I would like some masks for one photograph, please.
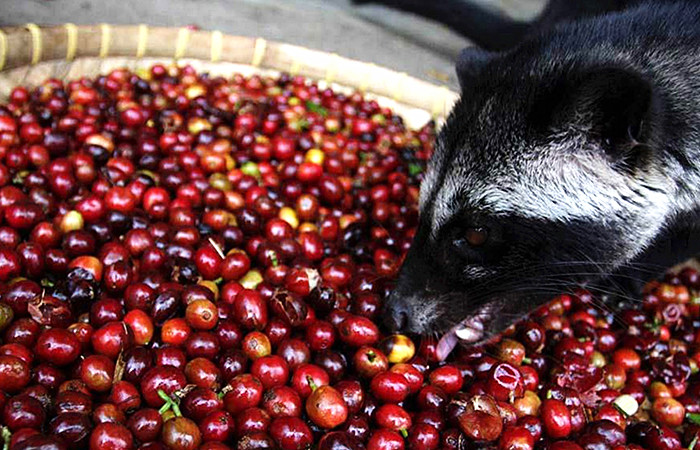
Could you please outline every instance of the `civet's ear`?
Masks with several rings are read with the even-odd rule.
[[[460,85],[463,89],[477,77],[483,68],[496,54],[475,46],[470,47],[467,47],[461,51],[456,64],[456,71]]]
[[[650,150],[645,144],[649,143],[653,111],[659,106],[651,84],[640,74],[625,68],[604,67],[589,70],[567,81],[537,101],[531,115],[540,128],[549,128],[560,129],[569,124],[581,127],[589,131],[599,142],[600,148],[604,150],[611,163],[631,168],[641,161],[644,153]]]
[[[600,139],[603,147],[614,160],[625,157],[626,153],[637,145],[646,143],[649,135],[647,126],[651,123],[650,117],[653,105],[653,92],[651,84],[636,73],[623,69],[609,68],[591,71],[581,82],[578,94],[579,109],[588,113],[591,128]]]

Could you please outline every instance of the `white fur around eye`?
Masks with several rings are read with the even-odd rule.
[[[630,255],[650,243],[676,208],[691,208],[692,201],[682,200],[677,191],[675,181],[665,173],[655,171],[626,175],[617,171],[595,151],[586,151],[583,142],[574,156],[569,139],[565,148],[564,144],[552,143],[548,147],[529,152],[518,150],[519,157],[507,162],[508,166],[476,171],[477,163],[484,167],[484,162],[464,159],[459,163],[453,162],[437,190],[432,211],[432,224],[433,238],[446,223],[467,205],[493,216],[503,215],[558,222],[580,220],[603,224],[608,223],[623,224],[627,238],[636,242],[629,246]]]

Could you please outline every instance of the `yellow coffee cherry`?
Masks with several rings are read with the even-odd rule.
[[[224,192],[232,190],[232,186],[229,180],[224,174],[220,173],[213,173],[209,178],[209,182],[210,186],[214,188]]]
[[[187,124],[187,128],[189,133],[193,135],[197,135],[199,133],[203,131],[207,131],[212,129],[212,124],[206,119],[199,117],[194,117],[189,120]]]
[[[206,95],[206,88],[202,85],[197,83],[189,86],[185,90],[185,96],[190,100]]]
[[[305,222],[300,225],[299,224],[298,230],[300,233],[305,232],[315,232],[319,229],[318,228],[315,224],[309,222]]]
[[[324,160],[325,156],[324,152],[319,149],[313,148],[308,150],[305,156],[305,161],[308,162],[314,163],[319,165],[323,165]]]
[[[280,219],[286,222],[295,230],[299,225],[299,220],[295,210],[287,206],[280,208],[278,216]]]
[[[388,361],[393,364],[400,363],[404,363],[410,360],[415,354],[415,346],[411,339],[404,335],[398,334],[397,334],[386,337],[380,344],[380,348],[387,357]]]
[[[62,217],[60,224],[60,228],[63,233],[67,233],[71,231],[74,231],[82,229],[84,225],[84,219],[81,213],[75,210],[71,210]]]
[[[263,280],[261,273],[257,270],[254,269],[247,272],[238,282],[246,289],[255,289]]]
[[[214,293],[215,299],[216,301],[219,297],[219,289],[217,285],[214,281],[210,280],[202,280],[198,282],[198,284],[204,287],[205,287]]]

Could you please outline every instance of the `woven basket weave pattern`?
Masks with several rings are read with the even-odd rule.
[[[444,86],[438,86],[401,73],[371,64],[297,46],[247,37],[226,35],[221,33],[180,28],[111,25],[79,26],[68,24],[63,26],[45,27],[29,24],[24,26],[0,29],[0,97],[6,97],[15,85],[35,85],[50,77],[65,79],[97,75],[118,67],[145,68],[157,62],[191,64],[198,70],[226,76],[236,73],[247,75],[258,73],[274,75],[283,72],[306,76],[339,91],[358,90],[402,115],[410,127],[417,127],[432,119],[442,121],[449,112],[457,99],[457,94]]]

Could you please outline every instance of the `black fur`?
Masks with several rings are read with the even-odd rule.
[[[420,333],[447,329],[464,319],[492,307],[483,338],[500,330],[572,283],[596,285],[604,292],[638,291],[640,281],[659,274],[664,268],[700,252],[700,5],[695,1],[648,2],[626,11],[561,24],[535,34],[511,51],[495,54],[472,53],[461,74],[462,96],[442,130],[423,197],[420,227],[401,273],[396,290],[387,305],[389,327]],[[537,177],[540,172],[548,175],[560,159],[574,167],[594,161],[619,181],[630,180],[630,190],[610,191],[608,181],[582,171],[582,184],[569,186],[572,197],[579,191],[623,205],[611,215],[589,209],[579,217],[548,217],[542,206],[529,204],[526,192],[514,188],[528,178],[534,192],[554,192],[566,179]],[[490,202],[489,195],[479,196],[480,186],[491,183],[506,195],[512,185],[515,209],[500,210]],[[489,228],[492,236],[485,247],[476,249],[458,243],[465,229],[476,226]],[[555,205],[553,209],[577,212],[576,205]],[[528,214],[532,208],[540,208],[540,219]],[[648,205],[645,200],[658,196],[656,203]]]

